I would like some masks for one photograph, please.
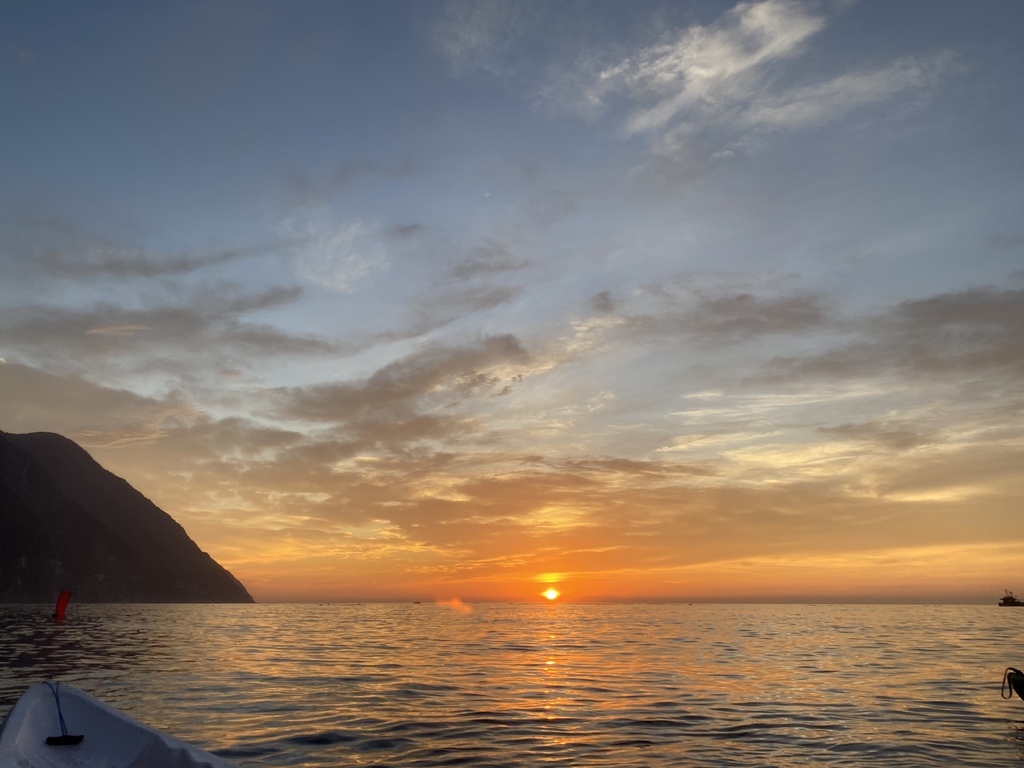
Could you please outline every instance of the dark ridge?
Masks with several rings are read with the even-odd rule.
[[[61,589],[70,589],[80,602],[254,602],[243,585],[195,544],[177,522],[122,479],[106,470],[73,441],[53,433],[12,434],[0,432],[0,602],[52,602]]]

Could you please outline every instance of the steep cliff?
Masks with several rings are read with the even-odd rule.
[[[254,602],[242,584],[194,543],[179,524],[122,479],[105,470],[76,443],[53,433],[11,434],[0,432],[0,602],[50,602],[62,588],[74,591],[76,601],[121,602]]]

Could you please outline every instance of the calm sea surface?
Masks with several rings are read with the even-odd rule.
[[[476,604],[468,614],[435,604],[197,606],[72,604],[67,622],[56,626],[46,606],[0,606],[0,717],[28,685],[49,678],[71,683],[141,719],[243,766],[774,766],[1024,766],[1024,701],[1000,699],[1000,683],[1005,666],[1024,667],[1024,609],[968,606],[525,605]]]

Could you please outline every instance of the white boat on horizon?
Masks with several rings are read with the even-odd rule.
[[[193,768],[236,768],[232,764],[219,757],[137,721],[113,707],[74,687],[59,683],[43,682],[30,687],[15,704],[0,726],[0,768]]]

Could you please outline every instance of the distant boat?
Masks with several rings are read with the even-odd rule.
[[[116,709],[71,686],[55,683],[40,683],[29,688],[10,711],[0,728],[0,766],[32,766],[52,768],[107,768],[114,765],[123,768],[234,768],[227,761],[134,720]]]
[[[1024,607],[1024,601],[1020,600],[1009,590],[1004,590],[1005,594],[999,601],[999,606],[1008,607]]]

